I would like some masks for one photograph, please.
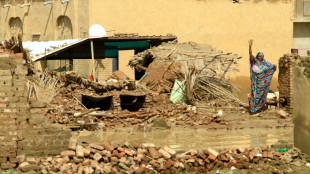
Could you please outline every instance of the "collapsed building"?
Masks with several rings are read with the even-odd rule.
[[[208,103],[215,99],[225,103],[234,102],[242,105],[243,103],[234,95],[237,89],[233,85],[228,82],[230,77],[231,73],[238,71],[237,65],[238,61],[241,57],[230,53],[223,53],[222,51],[218,51],[207,45],[200,45],[194,42],[184,43],[171,43],[165,43],[157,47],[152,48],[136,55],[135,58],[130,60],[129,65],[144,74],[145,74],[140,81],[145,83],[148,88],[159,93],[169,93],[172,87],[178,93],[182,93],[183,99],[181,100],[189,100],[185,103],[197,104],[197,102]],[[177,79],[180,83],[182,80],[184,84],[176,84],[176,87],[173,87]],[[183,85],[183,87],[178,86],[179,85]]]

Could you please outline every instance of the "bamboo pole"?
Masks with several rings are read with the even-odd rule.
[[[95,81],[96,78],[95,70],[95,66],[94,51],[93,40],[90,41],[91,45],[91,49],[92,63],[92,74]]]

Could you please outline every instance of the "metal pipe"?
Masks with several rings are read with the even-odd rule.
[[[44,6],[49,5],[47,4],[52,4],[54,2],[52,1],[46,1],[45,3],[44,1]]]
[[[62,2],[62,4],[67,3],[69,3],[69,0],[62,0],[61,4]]]
[[[22,8],[26,6],[30,6],[32,4],[30,3],[26,4],[22,4],[21,7]]]
[[[2,7],[4,8],[9,7],[9,9],[11,5],[10,4],[6,4]]]

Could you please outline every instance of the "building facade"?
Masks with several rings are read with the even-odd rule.
[[[298,49],[299,54],[303,56],[306,56],[308,51],[310,50],[310,0],[296,0],[295,3],[294,23],[293,46],[296,49]]]
[[[89,21],[89,0],[55,0],[51,1],[43,0],[6,0],[4,1],[0,1],[0,40],[8,39],[12,36],[16,36],[21,34],[24,41],[35,41],[58,40],[88,37]]]

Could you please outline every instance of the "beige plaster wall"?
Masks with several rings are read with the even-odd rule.
[[[129,66],[128,65],[129,60],[133,58],[134,54],[134,50],[120,50],[118,56],[119,54],[119,70],[123,72],[132,80],[136,79],[135,78],[135,70]]]
[[[61,16],[67,16],[71,20],[72,26],[72,38],[77,38],[85,36],[87,37],[88,33],[89,23],[89,0],[70,0],[70,2],[62,4],[60,0],[54,0],[53,4],[49,4],[45,6],[43,4],[47,0],[7,0],[5,2],[0,0],[0,40],[8,39],[11,36],[10,31],[9,22],[11,18],[17,18],[21,19],[22,23],[23,33],[23,40],[26,41],[33,40],[32,35],[34,33],[39,33],[40,35],[39,40],[54,40],[58,39],[57,24],[57,19]],[[31,3],[31,5],[21,8],[22,3]],[[6,4],[11,4],[10,8],[2,8]]]
[[[310,109],[309,105],[310,99],[310,89],[309,78],[307,79],[304,75],[303,73],[305,69],[305,67],[295,67],[293,70],[293,92],[294,98],[293,102],[294,106],[294,125],[295,123],[294,130],[294,145],[299,148],[305,153],[309,154],[310,156],[310,115],[309,117]]]
[[[248,79],[242,83],[249,83],[249,71],[248,40],[254,38],[254,43],[253,50],[255,54],[258,51],[263,51],[266,59],[275,64],[282,55],[289,52],[292,46],[293,30],[294,4],[293,0],[251,0],[243,1],[239,4],[232,3],[232,0],[138,0],[90,0],[90,24],[98,23],[104,26],[106,30],[116,30],[116,32],[133,32],[142,35],[164,35],[168,33],[172,33],[181,36],[199,26],[204,25],[204,27],[181,39],[180,42],[193,41],[200,43],[209,44],[226,52],[234,52],[244,57],[240,62],[240,72],[234,75]],[[276,72],[273,84],[277,80],[277,74]],[[108,32],[109,36],[114,33]]]

